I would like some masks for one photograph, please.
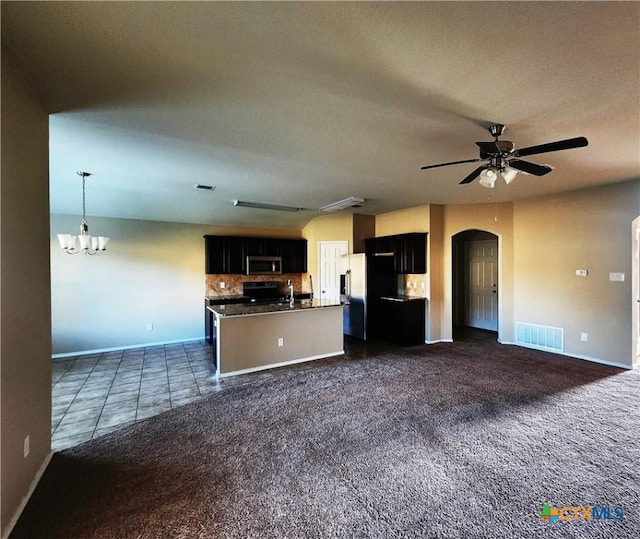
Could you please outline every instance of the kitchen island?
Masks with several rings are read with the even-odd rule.
[[[342,318],[342,306],[339,301],[315,299],[264,304],[238,304],[212,305],[207,308],[213,313],[214,322],[211,326],[211,337],[216,376],[223,377],[344,354]]]

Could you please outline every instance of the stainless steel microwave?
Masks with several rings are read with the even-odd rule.
[[[280,256],[247,256],[247,275],[265,275],[282,274],[282,261]]]

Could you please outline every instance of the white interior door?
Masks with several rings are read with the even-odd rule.
[[[319,273],[319,288],[317,291],[317,297],[324,299],[339,299],[340,295],[340,280],[339,265],[340,257],[348,254],[348,241],[321,241],[319,244],[319,261],[318,265]]]
[[[466,245],[466,255],[468,274],[468,287],[466,317],[466,326],[495,331],[498,329],[498,271],[497,240],[484,241],[471,242]]]

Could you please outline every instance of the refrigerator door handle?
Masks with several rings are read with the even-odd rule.
[[[351,297],[351,271],[347,270],[345,274],[346,278],[346,287],[345,285],[346,291],[347,301],[349,301],[350,303]]]

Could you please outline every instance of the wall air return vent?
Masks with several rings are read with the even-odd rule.
[[[520,322],[516,322],[516,344],[527,347],[541,350],[557,352],[563,352],[564,348],[564,330],[561,328],[552,327]]]

